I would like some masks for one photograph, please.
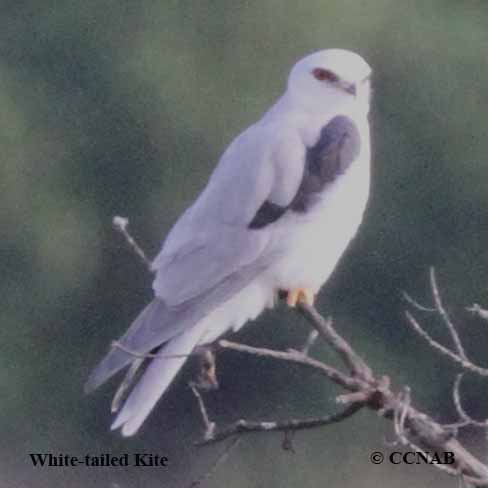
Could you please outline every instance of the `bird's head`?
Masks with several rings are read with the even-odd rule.
[[[331,109],[335,104],[352,103],[360,105],[367,111],[369,107],[371,68],[362,57],[353,52],[340,49],[328,49],[311,54],[297,62],[291,71],[288,80],[288,91],[291,97],[307,110],[316,110]]]

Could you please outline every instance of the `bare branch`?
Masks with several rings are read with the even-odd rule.
[[[207,410],[204,403],[202,396],[198,390],[195,386],[190,384],[190,387],[198,402],[200,412],[204,426],[205,430],[204,435],[204,439],[213,439],[216,426],[216,424],[210,421]]]
[[[410,312],[406,311],[405,314],[408,322],[412,327],[414,331],[418,333],[421,337],[427,341],[430,346],[451,359],[467,370],[478,374],[485,377],[488,376],[488,369],[480,367],[468,360],[463,358],[438,342],[431,337],[420,325]]]
[[[139,359],[154,358],[176,358],[189,357],[195,353],[185,354],[176,354],[154,353],[140,353],[131,349],[117,341],[112,341],[111,347],[119,349]]]
[[[316,329],[312,329],[314,330],[311,330],[305,342],[300,351],[302,354],[307,355],[315,343],[319,335],[318,331]]]
[[[437,283],[435,272],[435,268],[431,266],[430,271],[430,277],[431,287],[435,305],[447,328],[450,334],[454,344],[458,356],[462,359],[467,361],[465,351],[455,327],[443,305]]]
[[[316,417],[304,419],[290,419],[282,421],[265,421],[257,422],[245,420],[240,420],[222,429],[216,431],[212,437],[204,440],[197,443],[197,445],[205,445],[218,442],[235,435],[256,432],[294,431],[315,428],[339,422],[353,415],[366,405],[363,403],[356,403],[350,405],[341,411],[337,413],[321,417]]]
[[[402,297],[411,305],[415,308],[420,311],[427,312],[436,312],[437,310],[436,308],[428,307],[424,306],[419,303],[409,295],[406,291],[402,291]]]
[[[198,445],[216,443],[234,435],[233,441],[206,474],[190,485],[194,488],[210,477],[238,443],[241,435],[253,432],[265,432],[282,431],[287,433],[324,426],[344,420],[366,406],[385,418],[393,421],[396,436],[403,444],[412,446],[418,452],[427,452],[423,449],[452,452],[456,461],[455,466],[443,470],[463,481],[478,486],[488,486],[488,467],[463,447],[455,437],[456,430],[439,424],[427,415],[415,409],[412,404],[410,388],[406,387],[397,395],[391,391],[389,377],[375,377],[371,369],[346,340],[339,335],[332,325],[332,321],[321,316],[314,307],[301,302],[297,309],[312,325],[320,337],[336,352],[347,369],[347,373],[308,356],[308,351],[317,338],[317,334],[311,334],[301,351],[279,351],[242,345],[223,340],[218,343],[221,348],[300,365],[319,372],[326,378],[345,389],[347,393],[337,396],[337,402],[347,406],[340,412],[325,416],[303,419],[273,420],[266,422],[240,420],[226,427],[220,428],[210,420],[202,397],[196,385],[191,385],[198,404],[205,430],[204,438]],[[488,369],[477,366],[468,359],[456,329],[441,300],[434,269],[430,269],[430,281],[435,308],[424,307],[404,293],[405,299],[417,310],[438,313],[446,326],[454,344],[454,351],[434,340],[420,325],[410,312],[406,312],[407,322],[429,345],[468,371],[474,372],[484,377],[488,376]],[[140,365],[145,358],[159,357],[159,354],[140,354],[136,351],[131,351],[116,342],[113,347],[119,347],[136,358],[134,368],[129,373],[114,398],[114,407],[118,405],[118,398],[124,395]],[[473,425],[487,429],[488,422],[477,422],[466,413],[462,406],[459,392],[462,375],[457,376],[453,391],[454,404],[462,421],[455,426]],[[150,271],[150,264],[144,253],[127,231],[128,220],[116,216],[113,223],[125,237],[130,246]],[[475,304],[468,310],[488,320],[488,311]],[[210,360],[211,375],[215,374],[215,363]]]
[[[341,359],[354,375],[365,380],[372,380],[372,371],[361,358],[353,349],[335,330],[332,326],[332,320],[323,318],[314,307],[304,302],[300,302],[297,309],[309,322],[318,332],[321,336],[339,355]]]
[[[405,425],[407,417],[411,403],[410,388],[406,386],[404,390],[399,396],[400,400],[399,404],[399,408],[395,408],[393,419],[395,433],[402,445],[407,445],[409,442],[406,436],[405,431]]]
[[[465,374],[457,374],[453,388],[453,399],[455,406],[456,410],[462,421],[464,425],[471,425],[482,428],[487,429],[488,427],[488,419],[484,421],[478,421],[469,416],[462,406],[461,402],[460,391],[460,385]]]
[[[128,231],[127,228],[129,224],[129,220],[127,218],[119,216],[115,216],[113,219],[113,224],[114,228],[122,234],[126,240],[129,246],[135,253],[139,258],[148,270],[152,273],[151,262],[147,257],[145,253]]]
[[[454,438],[454,431],[442,426],[425,414],[418,411],[411,404],[410,391],[407,387],[400,395],[395,395],[391,392],[388,378],[378,379],[372,377],[369,382],[353,376],[348,377],[350,381],[345,381],[344,375],[333,368],[333,374],[329,371],[329,366],[312,359],[296,351],[283,352],[246,346],[220,340],[222,347],[263,357],[268,357],[305,365],[323,372],[326,377],[347,389],[345,385],[350,386],[352,393],[339,396],[339,401],[343,398],[346,403],[351,402],[345,410],[347,412],[359,405],[366,406],[373,409],[386,418],[394,421],[396,433],[403,443],[424,446],[429,449],[455,452],[456,465],[448,473],[456,476],[460,473],[483,480],[488,477],[488,468],[471,454]],[[242,420],[227,427],[217,430],[213,438],[199,443],[202,445],[215,442],[230,436],[252,432],[265,432],[279,430],[292,430],[294,420],[279,422],[253,422],[246,420]],[[328,416],[321,419],[325,426],[334,416]],[[305,427],[312,428],[323,424],[312,422]],[[341,341],[333,341],[340,345],[344,355],[348,349],[342,347]],[[339,414],[335,421],[340,421],[348,417]],[[297,430],[303,426],[298,424]],[[457,356],[449,350],[452,355]]]
[[[481,318],[485,320],[488,320],[488,310],[483,308],[478,304],[475,303],[471,306],[466,308],[467,311],[476,315]]]
[[[290,362],[311,368],[320,372],[329,379],[348,390],[355,391],[363,386],[358,380],[350,377],[342,373],[338,370],[322,362],[312,358],[300,352],[292,350],[286,352],[263,348],[258,348],[232,342],[225,340],[220,340],[218,344],[221,348],[233,350],[238,352]]]
[[[462,373],[457,375],[454,383],[453,390],[453,401],[457,412],[462,422],[466,425],[470,424],[472,419],[466,413],[461,404],[460,393],[460,384],[464,375]]]

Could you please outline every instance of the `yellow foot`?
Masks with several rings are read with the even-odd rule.
[[[297,303],[301,301],[313,307],[315,295],[311,289],[305,288],[295,288],[287,292],[287,297],[286,301],[288,306],[292,307],[296,307]]]

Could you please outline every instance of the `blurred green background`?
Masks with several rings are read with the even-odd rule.
[[[415,404],[447,423],[456,420],[450,394],[454,370],[448,362],[431,351],[406,327],[400,291],[406,289],[423,302],[428,302],[428,266],[436,265],[442,290],[472,357],[481,362],[486,354],[486,327],[465,313],[463,307],[474,302],[488,305],[487,220],[488,190],[488,3],[484,1],[313,1],[304,2],[257,0],[243,2],[126,0],[6,1],[0,3],[0,195],[2,316],[0,326],[0,487],[183,487],[209,469],[226,445],[195,449],[202,432],[194,399],[184,384],[189,372],[181,376],[135,438],[125,439],[110,431],[109,404],[116,382],[86,398],[81,388],[90,370],[151,296],[151,279],[110,225],[116,213],[130,218],[132,231],[153,257],[170,226],[201,190],[227,143],[265,111],[284,90],[288,69],[301,56],[330,46],[357,50],[374,68],[374,96],[371,116],[374,153],[372,198],[361,231],[320,297],[319,310],[334,316],[338,327],[380,374],[389,374],[396,388],[411,385]],[[368,459],[372,450],[389,450],[384,441],[393,437],[391,426],[369,411],[331,428],[296,434],[294,454],[280,450],[282,435],[247,436],[204,486],[259,487],[376,486],[386,481],[391,488],[424,484],[439,486],[456,482],[425,466],[373,466]],[[223,422],[245,417],[257,419],[319,414],[333,409],[336,388],[297,368],[227,353],[218,358],[221,389],[207,396],[211,415]],[[84,469],[33,469],[27,456],[30,451],[77,454],[156,452],[170,458],[170,468]],[[298,344],[307,336],[307,324],[282,307],[261,317],[233,338],[252,344],[286,348]],[[464,383],[465,407],[477,418],[487,417],[488,385],[475,380]],[[424,317],[436,338],[448,341],[442,327],[428,316]],[[469,431],[463,439],[486,454],[482,438]],[[319,346],[314,353],[328,360],[331,354]]]

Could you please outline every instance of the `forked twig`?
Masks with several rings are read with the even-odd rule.
[[[219,442],[229,437],[241,434],[260,432],[274,432],[279,431],[286,432],[310,429],[324,426],[340,422],[350,417],[364,407],[365,403],[355,403],[348,406],[339,412],[321,417],[316,417],[301,419],[289,419],[281,421],[251,421],[242,419],[237,421],[232,424],[221,429],[217,429],[211,437],[202,441],[197,442],[197,445],[205,445]]]
[[[456,329],[443,305],[440,294],[435,273],[435,268],[430,266],[430,280],[433,297],[436,309],[443,320],[450,334],[454,344],[458,356],[462,359],[467,361],[466,353],[462,344],[459,336]]]
[[[478,374],[484,377],[488,376],[488,369],[480,367],[469,360],[463,358],[435,340],[421,327],[419,323],[410,312],[406,311],[405,315],[407,319],[407,323],[410,324],[414,331],[418,334],[433,348],[449,358],[458,364],[464,369]]]
[[[218,442],[233,436],[233,441],[205,475],[192,483],[191,488],[198,486],[209,478],[237,445],[243,434],[280,431],[289,432],[320,427],[345,420],[366,406],[384,417],[393,421],[397,439],[420,452],[428,450],[453,452],[456,462],[454,466],[443,470],[460,479],[478,486],[488,486],[488,467],[463,447],[456,438],[453,430],[441,425],[425,414],[417,410],[412,404],[410,388],[406,387],[399,395],[392,392],[388,377],[377,377],[365,361],[335,329],[330,319],[326,319],[312,306],[300,302],[297,309],[316,330],[316,334],[311,334],[301,351],[292,350],[281,351],[244,345],[222,340],[218,343],[220,348],[299,365],[320,373],[327,379],[345,389],[347,393],[338,396],[336,401],[345,405],[344,409],[336,413],[312,418],[262,421],[240,420],[222,428],[210,419],[202,397],[195,384],[191,387],[197,400],[205,430],[204,439],[197,444],[204,445]],[[488,377],[488,369],[479,367],[468,359],[458,333],[441,300],[434,269],[430,269],[430,279],[435,308],[424,307],[404,293],[407,301],[419,311],[429,312],[437,311],[447,328],[454,344],[454,351],[434,340],[418,322],[410,312],[406,312],[407,322],[429,345],[465,369]],[[337,353],[345,368],[346,372],[309,356],[308,351],[318,336]],[[453,393],[454,403],[462,422],[456,426],[470,424],[485,428],[487,424],[474,421],[462,408],[459,391],[462,374],[456,378]],[[117,218],[113,221],[131,247],[150,270],[150,263],[141,249],[127,231],[127,219]],[[115,343],[115,347],[119,347],[142,361],[146,358],[158,357],[158,354],[139,354]],[[137,371],[129,371],[127,384],[121,386],[116,396],[122,396]],[[474,309],[476,313],[481,315],[479,309]]]

